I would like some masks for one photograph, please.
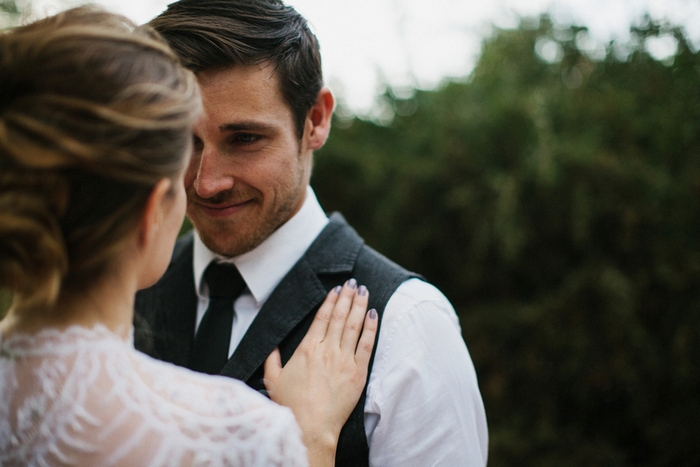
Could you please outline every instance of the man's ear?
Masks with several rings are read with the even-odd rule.
[[[335,103],[331,90],[324,86],[319,92],[316,102],[309,111],[306,122],[306,131],[308,131],[308,143],[309,149],[314,150],[320,149],[325,143],[330,133],[331,121]]]
[[[163,178],[155,185],[150,194],[144,207],[139,225],[139,246],[142,250],[149,248],[155,238],[164,218],[164,199],[172,187],[172,181],[168,178]]]

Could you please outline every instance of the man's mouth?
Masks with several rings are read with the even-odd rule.
[[[201,211],[203,211],[208,216],[216,218],[223,218],[235,215],[244,210],[252,204],[254,200],[250,199],[243,201],[228,201],[220,203],[208,203],[205,201],[196,203]]]

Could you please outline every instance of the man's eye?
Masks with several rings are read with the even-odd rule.
[[[240,143],[247,144],[253,143],[259,140],[260,136],[253,134],[246,133],[242,133],[237,135],[236,135],[234,140],[236,143]]]

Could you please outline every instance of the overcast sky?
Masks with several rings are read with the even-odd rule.
[[[489,34],[493,27],[514,27],[521,16],[534,17],[547,10],[558,23],[587,25],[594,41],[604,43],[614,38],[624,41],[629,34],[629,26],[648,13],[655,19],[666,19],[675,24],[683,25],[696,46],[700,48],[700,0],[287,0],[308,19],[321,44],[325,78],[338,97],[353,111],[362,114],[369,113],[376,96],[386,81],[396,86],[432,88],[445,79],[467,77],[478,55],[482,39]],[[140,23],[146,22],[165,8],[169,0],[93,0],[115,11],[120,12]],[[67,5],[74,5],[81,0],[33,0],[38,9],[51,13]]]

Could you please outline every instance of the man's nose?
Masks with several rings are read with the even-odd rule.
[[[210,198],[218,193],[232,188],[234,184],[234,179],[233,174],[229,173],[227,161],[215,150],[205,150],[200,157],[198,171],[195,179],[193,185],[198,195],[202,198]]]

